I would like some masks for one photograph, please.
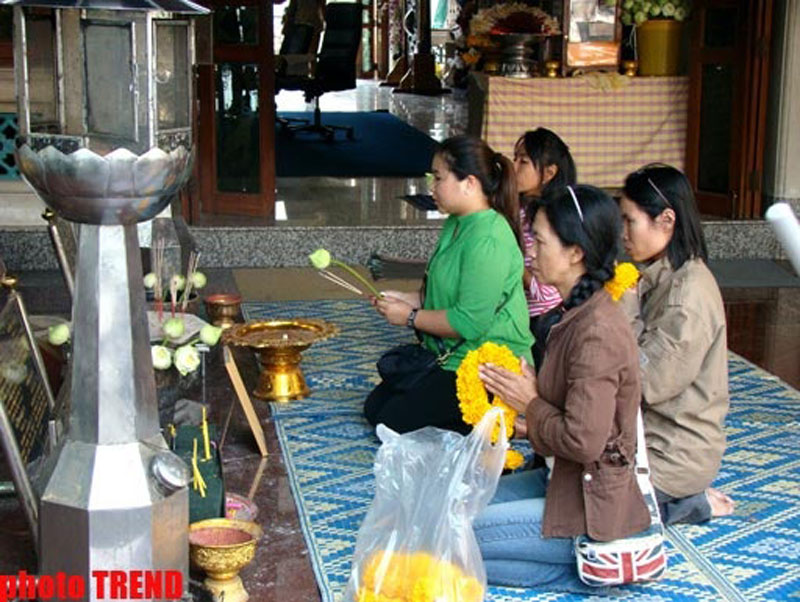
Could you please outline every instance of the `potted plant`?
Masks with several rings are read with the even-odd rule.
[[[637,54],[640,75],[677,75],[679,68],[682,30],[683,22],[688,18],[690,10],[690,0],[623,0],[621,17],[623,24],[635,26]]]

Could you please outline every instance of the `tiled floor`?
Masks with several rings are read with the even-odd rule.
[[[278,178],[276,185],[276,227],[306,226],[346,226],[359,225],[374,226],[417,225],[436,222],[442,218],[439,214],[420,211],[398,198],[403,195],[427,192],[424,178],[345,178],[312,177],[308,178]],[[388,111],[438,141],[466,131],[467,119],[467,106],[464,91],[432,97],[393,93],[391,88],[381,87],[374,82],[361,81],[355,90],[325,94],[320,99],[323,121],[325,112]],[[306,104],[302,92],[282,91],[276,98],[278,111],[309,111],[314,105]],[[196,221],[197,225],[214,226],[258,225],[259,219],[216,215],[203,215]]]

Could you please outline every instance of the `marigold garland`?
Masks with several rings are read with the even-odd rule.
[[[614,301],[618,301],[622,296],[626,290],[636,285],[640,275],[638,269],[631,263],[625,262],[623,263],[618,263],[615,267],[614,277],[604,285],[605,290],[609,293]]]
[[[457,397],[464,422],[476,426],[491,407],[499,407],[503,409],[503,420],[507,437],[512,438],[517,413],[496,396],[489,403],[489,396],[479,376],[478,369],[479,365],[489,363],[506,369],[517,374],[522,374],[520,361],[507,346],[487,342],[477,349],[468,352],[457,369],[456,376]],[[520,453],[510,449],[506,452],[505,468],[514,469],[522,465],[523,457]],[[494,426],[491,437],[492,442],[496,442],[499,435],[499,424]]]
[[[426,552],[405,553],[386,551],[377,551],[365,563],[360,585],[356,595],[356,602],[479,602],[483,600],[484,588],[475,577],[467,574],[459,567],[449,562],[441,560]]]

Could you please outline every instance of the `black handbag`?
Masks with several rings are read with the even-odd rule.
[[[416,388],[422,379],[444,364],[454,351],[464,343],[463,339],[450,349],[446,349],[440,338],[434,338],[440,350],[438,355],[419,343],[410,343],[397,346],[384,353],[377,362],[377,369],[384,383],[400,391],[408,391]]]

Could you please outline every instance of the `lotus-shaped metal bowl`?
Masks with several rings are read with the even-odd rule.
[[[253,522],[222,518],[215,518],[190,524],[190,559],[214,579],[220,580],[231,579],[247,564],[253,559],[257,542],[263,533],[261,527]]]
[[[73,222],[96,224],[130,224],[150,219],[161,211],[185,183],[191,171],[193,156],[192,150],[179,145],[170,152],[154,147],[139,156],[122,147],[102,156],[85,147],[66,154],[51,145],[37,150],[24,136],[17,139],[16,153],[18,168],[25,179],[35,190],[44,202],[62,217]]]

